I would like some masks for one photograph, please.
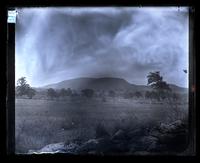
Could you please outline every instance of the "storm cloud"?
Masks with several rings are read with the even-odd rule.
[[[160,71],[165,81],[184,87],[188,87],[188,74],[183,73],[183,69],[188,69],[188,53],[189,48],[188,35],[189,31],[188,22],[188,8],[162,7],[134,7],[106,7],[96,8],[92,7],[86,8],[75,8],[18,8],[16,28],[16,80],[22,76],[26,76],[29,83],[33,86],[40,86],[65,80],[80,77],[116,77],[123,78],[132,83],[146,86],[147,82],[146,76],[151,71]]]

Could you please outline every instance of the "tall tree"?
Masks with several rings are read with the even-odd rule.
[[[169,88],[169,84],[166,83],[168,82],[163,81],[163,77],[161,75],[160,77],[160,72],[158,71],[154,72],[150,72],[148,76],[147,75],[148,81],[147,85],[150,85],[158,94],[160,100],[160,98],[164,99],[165,98],[167,93],[171,91],[170,86]]]
[[[17,95],[22,96],[22,95],[26,95],[28,91],[29,87],[30,88],[29,84],[27,84],[26,77],[22,77],[18,79],[17,83],[16,92],[17,90]]]
[[[36,91],[32,88],[30,86],[27,82],[26,79],[26,77],[22,77],[18,79],[17,84],[16,90],[16,94],[20,96],[26,95],[31,99],[36,93]]]

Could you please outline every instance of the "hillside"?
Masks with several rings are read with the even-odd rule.
[[[142,85],[138,85],[132,84],[123,79],[119,78],[103,77],[105,78],[79,78],[67,80],[65,80],[61,82],[56,83],[44,86],[43,88],[48,89],[46,88],[51,88],[58,89],[65,88],[65,89],[69,88],[77,90],[80,90],[88,88],[96,90],[116,90],[139,91],[149,91],[152,89],[148,86]],[[181,93],[186,93],[187,91],[187,89],[185,88],[179,87],[173,84],[170,84],[170,87],[173,91]]]

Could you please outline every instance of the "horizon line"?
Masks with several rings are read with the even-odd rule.
[[[78,78],[73,78],[61,80],[62,81],[54,82],[52,83],[39,86],[31,86],[34,88],[40,88],[45,87],[49,85],[57,84],[68,80],[72,80],[84,78],[93,79],[109,78],[113,78],[120,79],[124,80],[130,84],[132,84],[138,86],[147,86],[149,85],[137,84],[130,82],[127,80],[123,78],[117,77],[76,77]],[[178,84],[170,83],[166,83],[170,85],[175,85],[175,86],[187,89],[189,89],[189,87],[185,87],[177,85]]]

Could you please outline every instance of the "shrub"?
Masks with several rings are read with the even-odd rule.
[[[49,88],[47,91],[47,96],[51,98],[52,99],[56,97],[57,97],[57,93],[53,88]]]
[[[111,90],[108,92],[108,95],[111,97],[115,97],[116,95],[115,91]]]
[[[36,93],[36,92],[33,88],[29,88],[27,92],[27,95],[31,100],[32,98]]]
[[[90,98],[93,97],[94,93],[94,90],[90,89],[84,89],[81,91],[83,96]]]
[[[142,93],[137,91],[136,91],[134,95],[136,98],[141,98],[142,97]]]

